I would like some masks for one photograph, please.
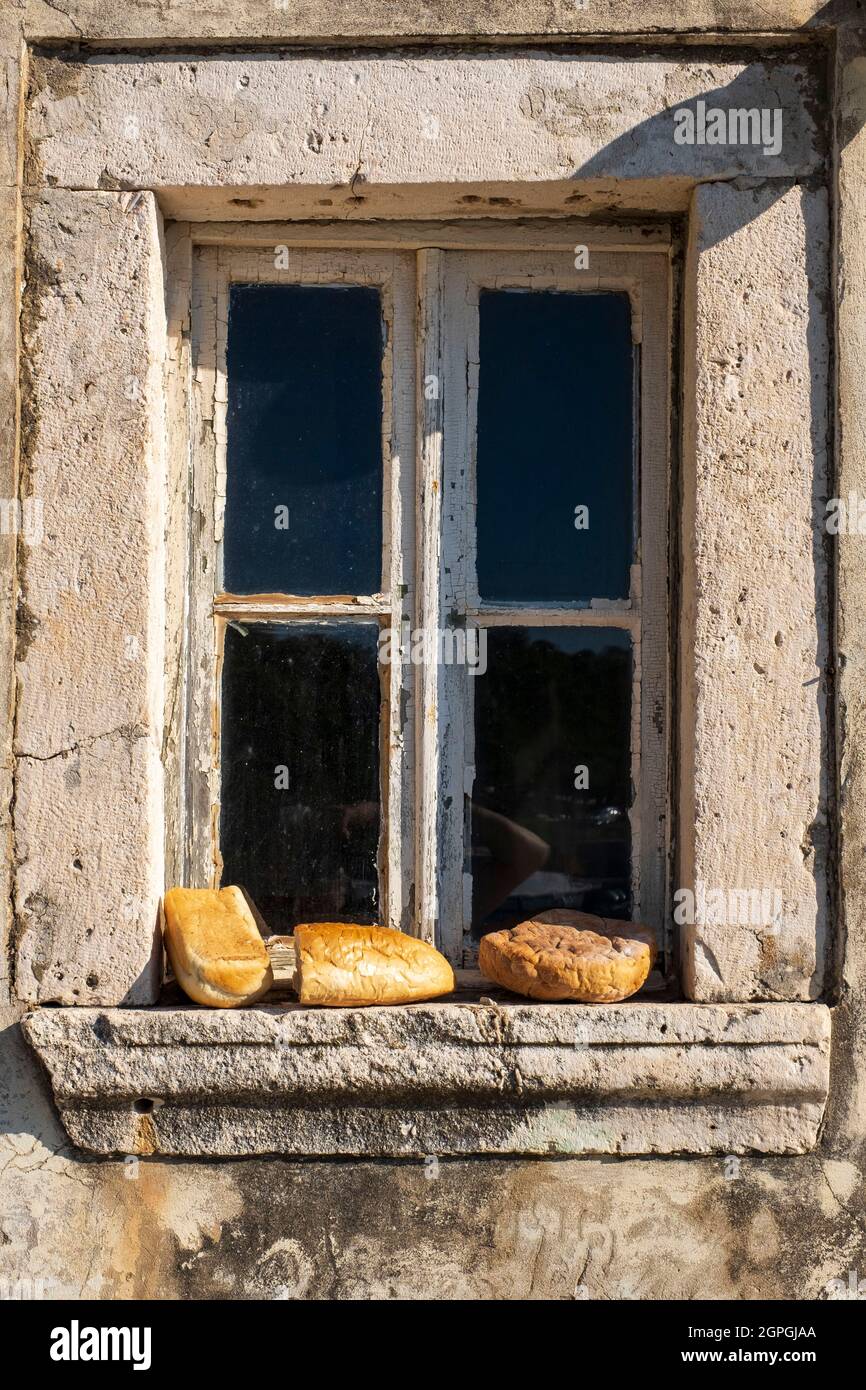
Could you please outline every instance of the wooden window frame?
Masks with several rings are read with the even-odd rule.
[[[573,222],[423,224],[210,226],[194,241],[191,294],[192,377],[185,743],[180,780],[183,872],[188,883],[220,882],[219,813],[220,676],[225,628],[231,622],[374,621],[391,632],[391,654],[400,653],[403,624],[436,635],[448,626],[553,625],[621,628],[632,636],[632,883],[634,916],[652,922],[669,948],[670,840],[670,550],[671,239],[665,227],[593,227]],[[625,293],[629,296],[635,357],[635,495],[636,551],[628,599],[559,604],[483,604],[475,587],[473,508],[475,475],[474,418],[477,401],[477,296],[481,286]],[[360,596],[233,595],[221,591],[221,539],[225,495],[227,386],[225,361],[229,287],[232,282],[377,285],[386,332],[383,353],[383,582],[379,593]],[[382,668],[382,816],[379,862],[383,922],[435,942],[458,967],[474,960],[469,928],[472,881],[464,868],[465,800],[473,781],[472,683],[465,666],[427,663],[415,668],[401,656]],[[576,247],[588,250],[589,269],[575,269]],[[442,389],[424,391],[432,377]]]
[[[410,347],[415,308],[412,257],[401,251],[286,248],[285,256],[224,246],[197,248],[193,272],[192,329],[194,356],[192,495],[195,523],[191,532],[190,640],[185,865],[190,882],[219,883],[222,869],[218,831],[222,660],[226,627],[232,622],[327,624],[330,620],[375,622],[398,631],[405,606],[413,601],[414,404],[399,360]],[[332,285],[353,284],[378,287],[386,332],[382,358],[383,559],[380,591],[367,595],[228,594],[222,589],[222,549],[227,447],[227,381],[226,358],[229,292],[232,283]],[[411,732],[402,722],[402,711],[411,705],[411,668],[399,659],[380,667],[381,691],[380,745],[385,754],[381,780],[381,818],[378,868],[383,920],[408,930],[413,866],[410,852],[413,787]]]

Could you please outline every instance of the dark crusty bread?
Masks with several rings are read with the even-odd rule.
[[[479,968],[485,976],[515,993],[547,1001],[618,1002],[637,992],[645,982],[655,957],[655,940],[651,929],[641,924],[627,923],[557,908],[537,916],[507,930],[491,933],[482,938],[479,950]]]
[[[343,1006],[405,1003],[433,998],[454,991],[454,976],[448,961],[428,943],[392,929],[343,923],[314,923],[295,926],[296,986],[301,1003],[322,1006]]]

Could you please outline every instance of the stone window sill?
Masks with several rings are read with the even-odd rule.
[[[826,1101],[829,1077],[830,1013],[825,1005],[806,1003],[714,1004],[642,1002],[595,1006],[534,1003],[503,995],[397,1007],[330,1010],[277,1002],[234,1012],[193,1007],[113,1008],[43,1008],[26,1016],[23,1031],[49,1072],[62,1123],[74,1144],[96,1153],[196,1156],[289,1155],[419,1156],[437,1154],[498,1154],[801,1153],[814,1146]]]

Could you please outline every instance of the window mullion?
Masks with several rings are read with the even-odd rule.
[[[224,272],[220,248],[199,248],[193,281],[192,320],[195,389],[191,394],[191,439],[195,442],[190,471],[190,509],[187,612],[188,652],[185,682],[186,728],[185,784],[182,795],[183,850],[182,857],[184,881],[193,886],[218,884],[218,868],[214,829],[219,794],[215,733],[217,723],[215,678],[221,635],[212,611],[213,589],[208,580],[215,572],[217,552],[215,498],[219,448],[215,423],[221,358],[218,325],[219,282]]]
[[[414,672],[404,639],[415,613],[416,493],[415,429],[415,260],[408,253],[394,252],[386,310],[388,337],[383,360],[383,450],[385,466],[385,594],[362,600],[374,609],[382,602],[381,627],[390,637],[390,662],[382,676],[386,724],[383,728],[382,793],[383,829],[381,861],[382,919],[386,925],[411,933],[417,929],[413,911],[416,864],[415,837],[415,722],[413,716]]]
[[[466,606],[462,566],[465,549],[464,473],[459,466],[465,419],[465,354],[460,321],[448,314],[448,357],[445,352],[446,264],[442,250],[426,250],[418,252],[418,455],[420,474],[418,494],[418,626],[423,634],[423,659],[418,666],[419,792],[418,868],[419,935],[437,944],[457,964],[462,955],[463,785],[465,711],[463,707],[463,669],[434,659],[445,627],[462,621]]]
[[[444,401],[443,394],[443,331],[442,310],[444,271],[443,252],[427,249],[417,254],[418,322],[417,375],[418,543],[417,566],[417,627],[425,636],[438,628],[441,602],[440,587],[442,538]],[[436,665],[425,661],[416,673],[418,794],[416,893],[418,905],[417,930],[422,939],[435,942],[440,916],[439,856],[440,852],[439,785],[441,768],[439,672]]]

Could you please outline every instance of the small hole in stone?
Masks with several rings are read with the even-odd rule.
[[[78,858],[74,858],[72,862],[74,869],[79,871],[83,869],[82,861]]]
[[[89,989],[94,989],[99,984],[99,977],[95,973],[91,973],[86,978],[86,983]]]
[[[660,1027],[660,1032],[664,1035],[667,1031],[667,1024],[662,1024]]]
[[[154,1108],[154,1101],[149,1098],[139,1098],[134,1102],[133,1107],[134,1111],[139,1114],[149,1114],[153,1112]]]

